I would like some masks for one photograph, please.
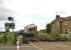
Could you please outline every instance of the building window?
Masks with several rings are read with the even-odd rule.
[[[66,35],[68,33],[66,29],[65,32]]]

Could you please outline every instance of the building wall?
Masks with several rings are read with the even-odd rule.
[[[56,33],[54,34],[60,33],[60,18],[56,18],[51,24],[51,33]]]
[[[51,27],[51,33],[60,34],[58,33],[63,33],[68,34],[66,33],[71,33],[71,19],[69,17],[69,20],[66,16],[66,18],[62,18],[58,16],[56,16],[56,18],[53,22],[52,20]]]
[[[55,21],[54,24],[50,25],[53,27],[51,27],[52,31],[50,32],[55,33],[59,33],[60,29],[59,26],[60,28],[59,22],[57,21]]]
[[[64,33],[71,33],[71,20],[67,20],[69,21],[64,21],[63,27],[64,25],[63,32]]]
[[[32,33],[37,32],[37,26],[33,24],[31,24],[29,25],[24,28],[25,32],[31,34],[29,33],[34,34]]]

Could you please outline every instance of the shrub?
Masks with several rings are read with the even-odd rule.
[[[8,44],[12,44],[14,41],[14,37],[13,33],[8,32],[7,35],[7,42]]]
[[[56,35],[52,34],[48,34],[47,39],[49,41],[58,41],[55,39],[57,39]]]
[[[0,35],[0,43],[4,43],[3,42],[4,38],[3,40],[3,35]]]
[[[47,41],[47,33],[40,32],[37,36],[40,41]]]
[[[66,38],[65,34],[59,34],[58,39],[60,41],[67,41],[67,36]]]

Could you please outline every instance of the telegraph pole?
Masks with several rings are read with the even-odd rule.
[[[13,40],[16,40],[14,38],[14,28],[12,28],[13,38]],[[14,16],[12,22],[13,24],[14,22]],[[14,27],[14,26],[13,25],[13,27]],[[15,42],[16,41],[14,41],[14,42]]]

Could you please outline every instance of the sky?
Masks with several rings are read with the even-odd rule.
[[[56,15],[60,15],[62,17],[66,17],[71,15],[71,5],[70,7],[71,3],[71,0],[0,0],[0,30],[4,30],[5,29],[4,24],[4,23],[9,21],[7,21],[7,17],[12,16],[13,17],[14,15],[14,18],[16,25],[15,31],[22,29],[24,29],[24,27],[28,25],[33,23],[33,24],[37,25],[38,29],[38,30],[43,29],[45,29],[46,24],[47,24],[53,21],[54,20]]]

